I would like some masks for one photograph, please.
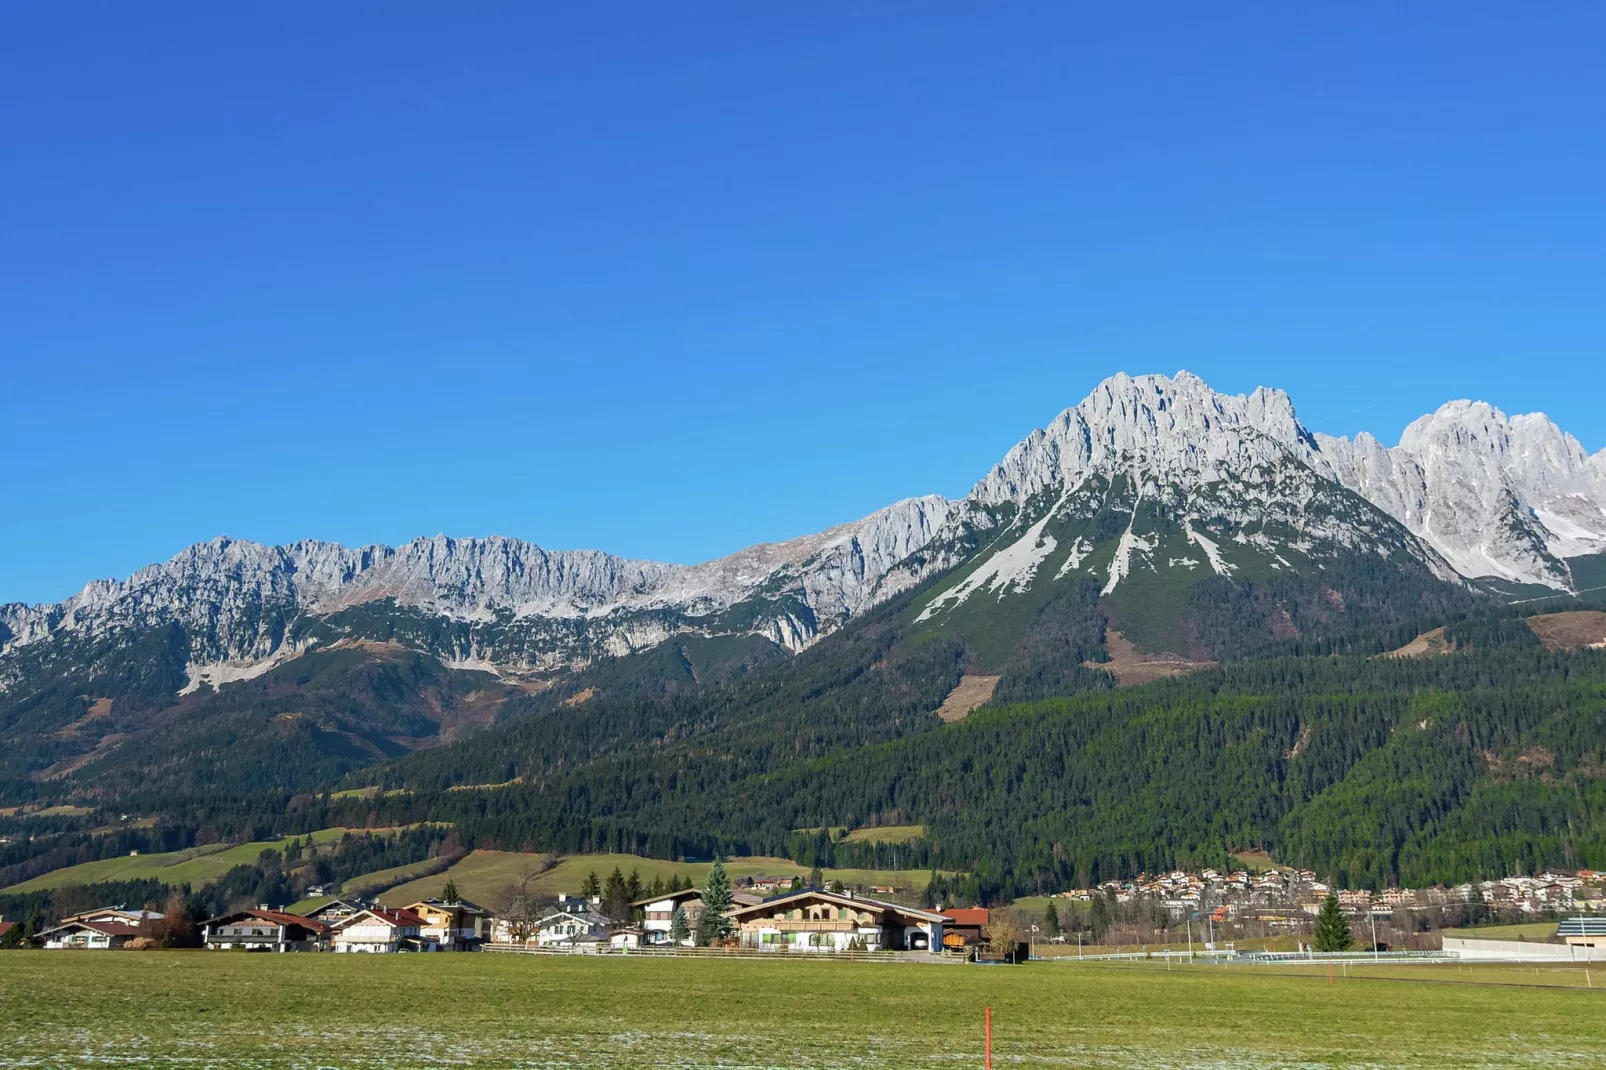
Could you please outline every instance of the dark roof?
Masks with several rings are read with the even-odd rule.
[[[392,910],[377,907],[365,909],[336,924],[335,928],[344,928],[349,925],[356,919],[366,915],[374,917],[394,927],[420,927],[425,924],[425,920],[407,908]]]
[[[73,921],[45,931],[38,935],[45,936],[65,930],[76,928],[87,929],[109,936],[135,937],[141,934],[139,928],[122,923]]]
[[[651,895],[633,902],[631,906],[644,906],[668,899],[678,901],[691,898],[701,898],[701,889],[684,889],[674,892],[667,892],[655,895]]]
[[[1558,936],[1606,936],[1606,917],[1584,917],[1580,916],[1563,920],[1558,925]]]
[[[224,924],[248,918],[258,919],[275,925],[296,926],[322,934],[328,933],[331,928],[329,924],[318,919],[280,911],[253,909],[248,909],[210,919],[205,924]]]
[[[809,889],[770,898],[752,906],[739,907],[730,913],[737,915],[766,911],[795,900],[821,899],[843,906],[897,913],[932,922],[939,922],[947,920],[944,915],[925,910],[858,896],[834,893],[817,889]]]

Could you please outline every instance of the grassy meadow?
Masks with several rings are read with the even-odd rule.
[[[66,885],[139,879],[155,879],[174,887],[187,883],[197,886],[221,876],[236,865],[253,863],[264,849],[285,850],[294,839],[320,844],[338,840],[348,829],[330,828],[316,831],[307,836],[246,843],[237,845],[215,844],[166,853],[152,853],[105,859],[58,869],[2,890],[11,894],[62,887]]]
[[[0,1068],[137,1063],[148,1066],[331,1068],[466,1066],[507,1067],[980,1067],[983,1007],[992,1006],[999,1066],[1280,1068],[1598,1065],[1606,1061],[1606,991],[1576,987],[1576,971],[1481,967],[1472,976],[1454,966],[1412,967],[1410,975],[1356,970],[1330,984],[1325,974],[1273,969],[1046,964],[1012,967],[804,961],[448,955],[410,956],[260,955],[209,952],[65,953],[0,951]]]
[[[384,905],[403,905],[438,894],[448,878],[455,882],[461,895],[474,902],[495,906],[504,889],[527,869],[534,875],[530,887],[541,894],[576,893],[589,872],[594,871],[604,880],[615,866],[626,876],[635,868],[644,883],[678,874],[700,886],[712,863],[680,863],[626,854],[566,855],[545,870],[547,855],[481,850],[469,853],[447,871],[396,886],[379,896]],[[931,876],[927,870],[885,871],[850,869],[823,869],[825,879],[865,885],[889,885],[917,893],[923,891]],[[745,877],[795,875],[806,877],[809,869],[789,859],[761,857],[736,857],[726,862],[726,870],[735,882]],[[348,889],[369,878],[365,877],[346,882]]]

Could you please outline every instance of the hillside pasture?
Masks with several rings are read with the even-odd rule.
[[[462,897],[492,907],[526,869],[533,875],[529,888],[539,894],[576,893],[590,871],[605,879],[616,866],[624,876],[635,870],[645,885],[657,878],[667,881],[675,874],[700,886],[711,867],[711,862],[681,863],[626,854],[568,855],[549,865],[547,855],[478,850],[471,852],[445,872],[393,887],[379,897],[386,906],[403,905],[438,894],[448,879],[454,881]],[[843,868],[822,870],[825,879],[866,886],[889,885],[917,894],[923,891],[929,879],[929,870],[881,871]],[[788,859],[757,856],[732,858],[726,862],[726,870],[739,890],[743,878],[765,876],[808,876],[809,868]],[[348,889],[364,877],[345,883]]]
[[[212,844],[176,852],[144,854],[105,859],[58,869],[2,890],[7,893],[30,892],[80,884],[143,879],[153,879],[174,887],[187,883],[195,887],[219,877],[237,865],[254,863],[264,849],[284,851],[294,839],[322,844],[338,840],[347,832],[365,831],[340,828],[316,830],[307,836],[252,842],[236,845]]]

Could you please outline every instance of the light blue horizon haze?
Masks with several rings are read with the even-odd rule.
[[[307,538],[394,544],[443,531],[687,563],[818,530],[919,493],[963,494],[1013,444],[1114,373],[1193,371],[1220,391],[1285,388],[1309,428],[1396,442],[1405,423],[1455,397],[1548,414],[1595,452],[1606,444],[1606,6],[1598,4],[874,4],[870,5],[393,3],[13,3],[0,38],[0,601],[53,601],[222,533],[272,544]]]

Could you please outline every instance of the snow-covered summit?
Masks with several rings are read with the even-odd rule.
[[[1398,447],[1388,448],[1364,432],[1353,441],[1317,434],[1316,443],[1338,482],[1368,498],[1440,551],[1463,575],[1567,587],[1571,581],[1566,558],[1606,552],[1606,449],[1591,458],[1578,441],[1540,412],[1512,417],[1482,401],[1456,400],[1408,425]]]

